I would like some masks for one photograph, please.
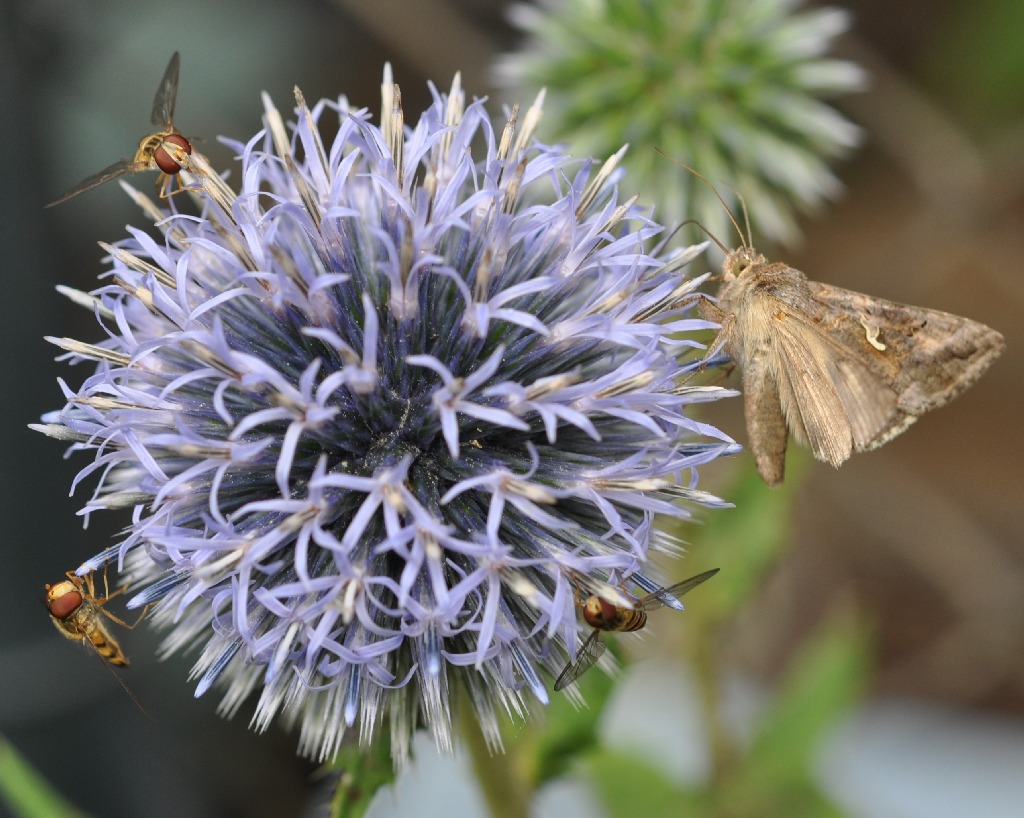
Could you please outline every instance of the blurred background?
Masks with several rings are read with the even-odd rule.
[[[953,815],[951,795],[929,811],[927,786],[905,805],[890,789],[945,775],[944,786],[1005,796],[971,815],[1019,815],[1023,796],[1009,773],[1024,772],[1024,352],[1024,49],[1024,7],[1018,1],[847,0],[853,23],[832,52],[867,69],[867,89],[838,99],[835,106],[864,130],[863,146],[834,168],[846,188],[837,201],[801,221],[801,242],[759,249],[828,283],[975,318],[1005,333],[1008,351],[973,389],[879,451],[854,457],[839,472],[792,453],[787,487],[773,493],[755,481],[746,454],[706,470],[702,487],[737,501],[739,509],[704,514],[728,519],[680,533],[695,545],[685,564],[670,569],[681,577],[718,564],[741,573],[740,556],[768,537],[748,586],[701,637],[686,636],[687,616],[658,627],[641,653],[671,656],[673,647],[713,649],[724,687],[748,691],[734,701],[757,702],[787,678],[806,640],[841,610],[868,647],[862,704],[824,739],[814,778],[844,810],[830,815]],[[428,104],[427,79],[444,89],[459,70],[468,94],[507,100],[492,86],[494,58],[515,48],[523,35],[508,22],[509,4],[495,0],[342,0],[167,2],[8,0],[0,7],[0,143],[2,150],[0,242],[4,255],[0,357],[5,447],[0,465],[3,559],[0,574],[0,733],[80,809],[96,816],[274,816],[312,814],[324,783],[294,752],[296,738],[275,727],[261,737],[215,715],[216,698],[192,699],[187,660],[156,661],[157,636],[143,627],[121,638],[133,666],[122,675],[154,719],[149,721],[96,658],[63,642],[46,619],[42,588],[110,543],[122,520],[94,517],[85,531],[76,513],[92,486],[69,499],[66,490],[86,459],[62,460],[63,445],[25,428],[62,403],[57,376],[77,385],[85,375],[58,362],[43,334],[95,338],[94,318],[54,292],[58,283],[89,290],[102,270],[97,240],[116,241],[137,214],[115,183],[47,211],[42,207],[81,179],[132,151],[147,130],[151,98],[172,50],[183,54],[176,123],[220,169],[234,166],[217,134],[245,140],[260,128],[262,90],[288,111],[296,83],[309,101],[342,94],[377,113],[383,62],[392,62],[409,122]],[[668,659],[643,659],[616,692],[617,702],[642,701],[653,721],[678,725],[662,740],[690,745],[698,730],[678,701],[694,683]],[[411,796],[404,782],[374,814],[450,814],[465,765],[445,766],[427,751],[410,779],[429,794]],[[562,814],[618,815],[615,806],[586,791],[585,776],[565,798]],[[644,714],[608,704],[603,735],[641,734]],[[742,405],[736,398],[703,415],[743,443]],[[483,808],[466,782],[465,815]],[[665,163],[665,181],[685,171]],[[675,783],[689,781],[679,760]],[[569,139],[540,130],[545,141]]]

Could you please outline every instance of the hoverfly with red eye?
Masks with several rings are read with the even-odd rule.
[[[47,206],[52,207],[120,176],[150,170],[159,170],[163,179],[159,195],[164,199],[167,183],[183,169],[167,149],[167,144],[175,147],[177,152],[192,153],[192,147],[188,139],[174,128],[173,119],[179,78],[180,56],[177,51],[171,57],[155,96],[151,116],[151,122],[162,130],[143,137],[133,159],[122,159],[97,173],[90,176]]]
[[[66,572],[67,579],[54,585],[46,584],[46,607],[55,626],[68,639],[90,644],[105,661],[112,665],[123,667],[129,663],[117,640],[111,635],[102,619],[101,615],[129,629],[134,628],[138,621],[130,625],[102,607],[121,591],[116,591],[101,598],[96,597],[92,571],[82,578],[71,572]]]
[[[71,640],[89,644],[106,663],[108,668],[131,699],[147,718],[153,719],[129,687],[111,667],[126,667],[129,663],[120,645],[107,628],[102,616],[128,629],[133,629],[147,613],[148,605],[144,608],[138,619],[131,625],[103,608],[108,601],[121,593],[123,588],[110,594],[106,584],[106,576],[104,572],[104,597],[96,598],[93,571],[81,578],[72,572],[66,572],[67,579],[54,585],[45,584],[46,596],[45,603],[52,622],[62,635]]]
[[[593,629],[582,645],[575,660],[570,662],[559,675],[554,685],[554,690],[559,691],[573,683],[596,663],[606,649],[606,645],[600,638],[601,632],[630,632],[642,629],[646,625],[648,612],[678,599],[719,572],[720,569],[715,568],[696,575],[671,586],[658,589],[651,593],[635,599],[632,606],[618,605],[596,594],[591,594],[583,601],[581,608],[584,619]]]

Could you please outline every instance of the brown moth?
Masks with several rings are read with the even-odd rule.
[[[717,305],[703,298],[698,307],[703,318],[722,324],[712,350],[723,348],[741,369],[749,443],[761,478],[771,487],[783,481],[788,431],[818,459],[838,467],[853,453],[875,449],[902,433],[924,412],[942,406],[972,385],[1005,349],[1003,335],[978,322],[936,310],[900,304],[807,279],[803,273],[782,262],[770,262],[748,244],[726,254]]]

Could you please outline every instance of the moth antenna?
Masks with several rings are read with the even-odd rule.
[[[678,226],[673,233],[675,233],[683,227],[689,224],[693,224],[706,234],[710,240],[714,242],[723,252],[724,254],[728,255],[730,251],[712,232],[701,223],[694,219],[687,219]]]
[[[687,164],[667,155],[659,148],[654,148],[657,152],[670,161],[684,168],[706,185],[720,202],[728,215],[731,222],[745,247],[748,240],[744,235],[734,214],[717,189],[705,176]],[[743,209],[746,215],[746,209],[744,204]],[[721,248],[721,243],[716,241]],[[729,252],[723,248],[727,254]]]
[[[660,254],[660,253],[676,235],[688,222],[683,222],[676,227],[656,245],[655,255]]]
[[[752,230],[750,221],[748,208],[746,206],[744,197],[737,191],[735,191],[740,203],[747,233],[746,245],[749,249],[753,247],[753,241]]]
[[[735,194],[740,204],[744,220],[746,231],[745,246],[749,248],[753,248],[753,237],[748,208],[746,206],[744,197],[738,190],[730,185],[726,184],[724,185]]]
[[[693,219],[687,219],[678,225],[662,240],[658,243],[656,253],[660,253],[677,234],[686,226],[690,224],[694,224],[712,240],[724,253],[728,254],[729,250],[705,227],[699,222]]]

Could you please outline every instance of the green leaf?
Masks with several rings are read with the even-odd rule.
[[[723,783],[718,792],[721,797],[716,801],[708,814],[708,818],[718,818],[724,814],[733,818],[813,818],[845,818],[845,813],[823,795],[816,785],[809,781],[795,782],[782,782],[769,792],[751,793],[730,789],[728,783]]]
[[[586,773],[612,818],[674,818],[710,815],[702,804],[703,798],[680,788],[647,762],[625,753],[609,749],[601,749],[587,757]]]
[[[725,493],[737,508],[717,510],[707,514],[705,527],[696,528],[688,521],[682,521],[672,533],[694,542],[691,552],[695,559],[686,561],[687,571],[715,566],[721,568],[721,573],[702,590],[700,604],[694,604],[692,614],[703,620],[720,621],[731,619],[761,587],[768,571],[781,556],[791,540],[791,513],[807,463],[799,456],[790,459],[786,482],[780,488],[768,489],[752,469],[746,471],[741,479]]]
[[[866,628],[850,612],[842,611],[831,617],[803,648],[792,663],[776,700],[760,725],[758,735],[748,755],[731,773],[725,786],[730,814],[755,816],[770,815],[841,815],[820,793],[810,776],[811,764],[824,733],[860,696],[870,675],[869,647]],[[817,804],[812,812],[808,805],[812,799]],[[796,811],[796,801],[803,805]]]
[[[774,788],[751,797],[734,789],[731,781],[724,780],[699,789],[691,789],[677,785],[649,763],[623,752],[605,749],[591,755],[586,764],[587,774],[611,818],[724,818],[828,818],[843,818],[843,813],[833,804],[809,781],[793,783],[781,782]]]
[[[369,746],[362,746],[355,742],[342,746],[330,767],[337,776],[337,783],[330,806],[329,818],[359,818],[365,814],[374,796],[380,788],[393,782],[396,777],[389,740],[383,730]]]
[[[0,736],[0,800],[7,805],[13,815],[19,818],[86,818],[86,814],[71,805],[29,764],[23,759],[6,739]]]
[[[593,669],[578,681],[577,685],[586,702],[586,707],[577,709],[564,694],[554,693],[551,703],[546,710],[546,724],[538,736],[535,752],[536,770],[534,778],[536,786],[565,773],[577,759],[597,746],[599,721],[615,687],[614,681],[598,669]]]

